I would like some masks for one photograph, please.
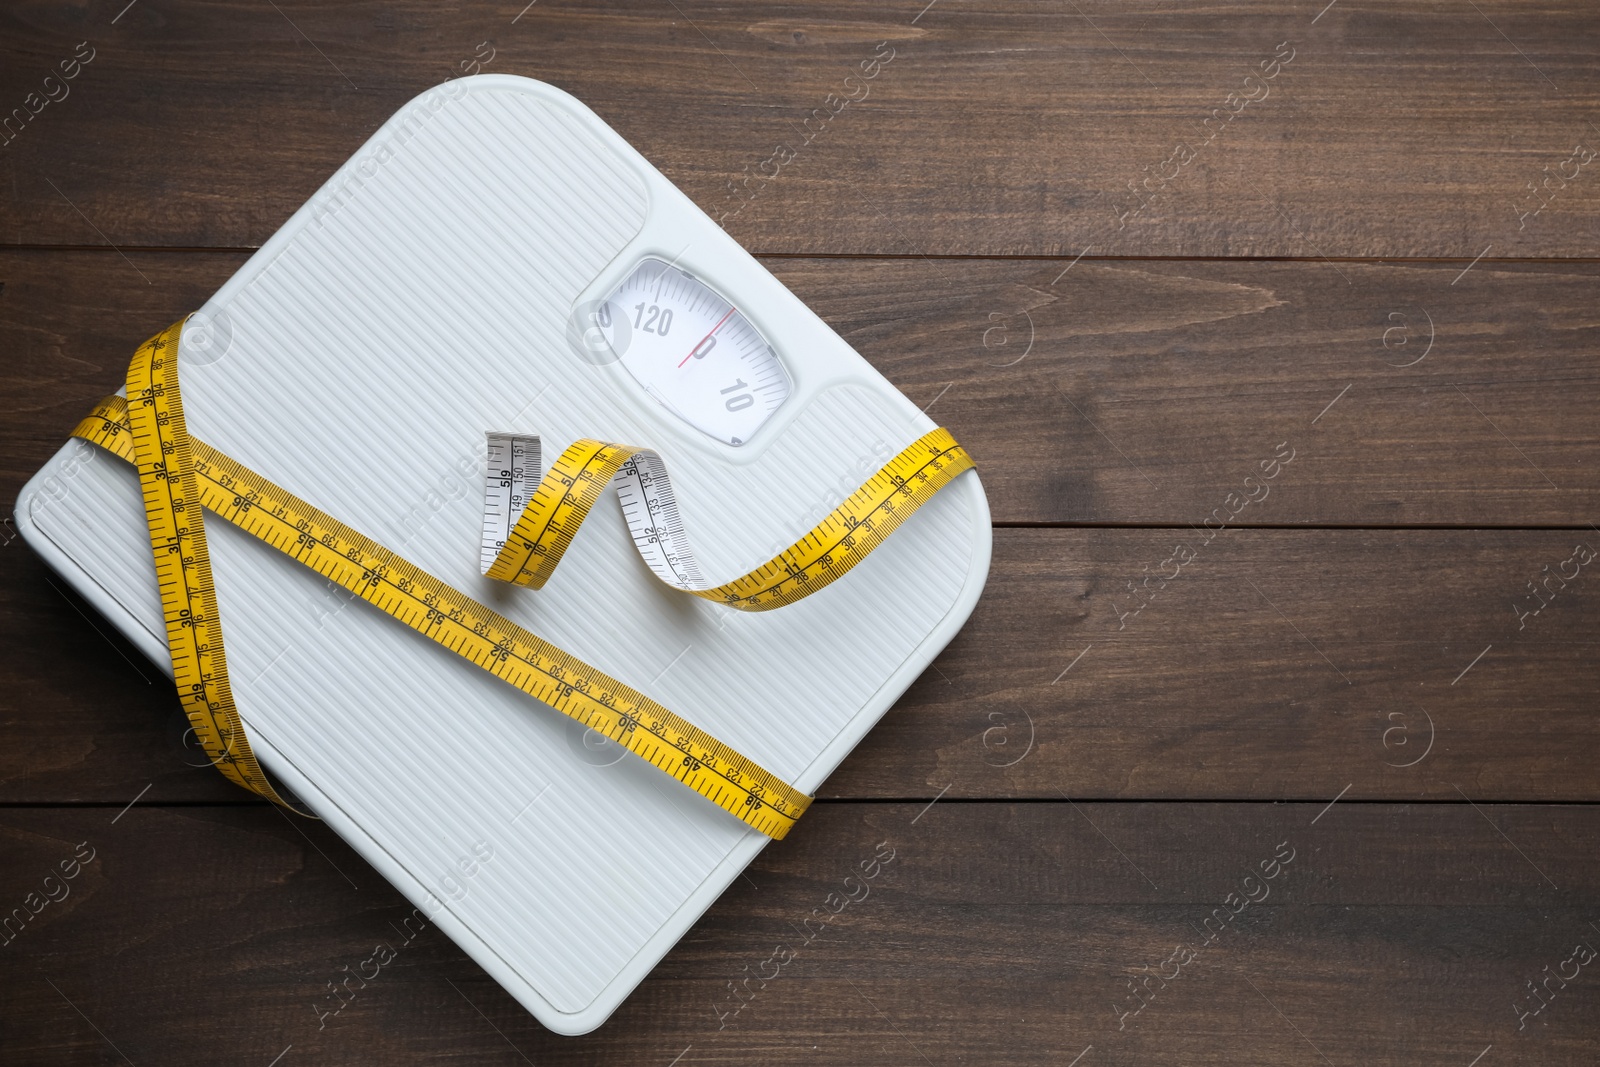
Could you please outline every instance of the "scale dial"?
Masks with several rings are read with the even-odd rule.
[[[774,349],[736,307],[690,273],[655,258],[645,258],[592,314],[609,348],[649,395],[695,428],[731,446],[746,445],[789,396],[793,383]]]

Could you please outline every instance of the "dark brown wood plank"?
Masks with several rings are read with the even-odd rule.
[[[1110,261],[871,261],[776,260],[774,270],[899,387],[955,432],[978,460],[996,521],[1147,523],[1198,527],[1285,442],[1297,457],[1267,501],[1238,513],[1243,523],[1582,525],[1594,519],[1600,499],[1594,408],[1600,401],[1600,334],[1594,329],[1600,274],[1595,265],[1424,265]]]
[[[1591,755],[1600,743],[1594,709],[1600,686],[1600,607],[1593,570],[1572,559],[1576,543],[1600,552],[1600,535],[1567,531],[1222,530],[1209,543],[1189,530],[1000,530],[986,594],[965,629],[821,789],[829,797],[954,797],[1331,798],[1348,787],[1351,799],[1600,800]],[[0,801],[125,803],[149,785],[149,799],[244,800],[184,741],[185,725],[169,682],[84,606],[66,596],[31,552],[16,543],[0,551],[0,637],[9,684],[0,696]],[[1173,572],[1180,543],[1195,554],[1165,585],[1145,577]],[[1526,585],[1538,580],[1550,603],[1539,606]]]
[[[403,102],[448,77],[477,69],[539,77],[577,94],[752,249],[769,252],[1199,255],[1383,256],[1592,255],[1600,202],[1592,190],[1598,131],[1587,117],[1600,83],[1592,8],[1579,0],[1530,6],[1457,0],[1404,9],[1378,0],[1343,0],[1332,6],[1265,0],[1155,6],[1088,0],[1077,6],[903,2],[886,6],[684,3],[652,5],[517,3],[202,4],[194,0],[99,0],[87,6],[10,5],[0,16],[0,104],[21,131],[0,152],[5,242],[186,246],[259,244]],[[85,40],[94,57],[70,82],[45,83]],[[867,82],[844,81],[865,63],[877,73]]]
[[[1593,711],[1600,686],[1593,650],[1600,639],[1600,605],[1586,569],[1570,562],[1571,584],[1551,578],[1543,608],[1527,588],[1561,569],[1578,543],[1600,552],[1600,538],[1592,531],[1223,530],[1210,541],[1191,530],[997,530],[995,563],[983,598],[967,627],[827,783],[829,796],[932,795],[949,785],[953,796],[1331,798],[1348,787],[1350,797],[1555,800],[1597,797],[1591,759],[1600,737]]]
[[[1450,0],[1409,11],[1371,0],[1166,5],[848,5],[361,3],[340,6],[99,0],[86,6],[15,5],[0,13],[0,120],[88,40],[95,56],[0,152],[0,244],[106,246],[94,252],[0,250],[1,494],[13,495],[93,399],[119,382],[131,344],[200,303],[241,261],[263,239],[396,107],[466,65],[545,78],[586,100],[977,455],[998,523],[997,540],[990,586],[970,624],[829,782],[793,836],[769,848],[599,1033],[575,1040],[550,1036],[436,929],[404,942],[393,930],[411,908],[329,831],[244,799],[185,746],[170,686],[0,529],[0,920],[0,1061],[26,1063],[502,1062],[1469,1065],[1594,1063],[1600,1044],[1594,967],[1560,980],[1578,942],[1600,948],[1594,753],[1600,614],[1589,586],[1597,517],[1595,263],[1511,260],[1594,256],[1598,22],[1588,4]],[[814,941],[797,927],[883,841],[896,858]],[[350,1007],[318,1024],[328,987],[379,940],[400,951]],[[803,123],[864,59],[895,55],[812,143]],[[1269,94],[1208,134],[1205,116],[1276,53]],[[796,958],[742,1006],[730,986],[788,945]],[[37,897],[79,844],[95,852],[56,904]],[[1182,947],[1195,954],[1177,979],[1158,974]]]
[[[271,1063],[471,1063],[888,1064],[1124,1064],[1465,1066],[1492,1047],[1483,1064],[1592,1064],[1600,1033],[1600,989],[1591,964],[1518,1028],[1531,999],[1526,984],[1561,969],[1576,944],[1600,945],[1593,902],[1600,888],[1595,807],[1422,805],[1055,804],[820,804],[787,841],[771,846],[601,1030],[580,1039],[550,1035],[434,928],[405,941],[395,931],[412,908],[323,826],[307,825],[305,839],[268,808],[160,809],[23,809],[0,811],[0,903],[20,907],[81,844],[94,856],[0,951],[7,1020],[0,1055],[14,1063]],[[808,944],[797,927],[884,841],[895,855]],[[397,955],[339,1014],[318,1020],[327,989],[383,942]],[[794,956],[734,1014],[727,986],[788,945]],[[1150,975],[1139,1013],[1129,984]]]
[[[1600,514],[1600,446],[1591,412],[1600,402],[1600,264],[1478,265],[1462,276],[1460,266],[1116,261],[1053,261],[789,259],[768,260],[775,272],[907,394],[953,430],[978,459],[996,521],[1201,525],[1286,441],[1297,457],[1275,482],[1269,498],[1238,513],[1239,523],[1584,525]],[[0,429],[0,492],[9,496],[59,445],[89,403],[118,384],[135,343],[200,304],[242,263],[242,255],[0,251],[0,340],[13,355],[0,374],[10,417]]]
[[[1598,531],[1226,532],[1201,546],[1207,517],[1266,491],[1236,522],[1475,520],[1584,522],[1591,493],[1543,489],[1522,465],[1592,484],[1594,437],[1586,406],[1593,266],[1525,267],[1488,274],[1481,265],[1460,281],[1479,308],[1464,341],[1404,369],[1378,365],[1313,424],[1311,409],[1340,396],[1339,377],[1318,363],[1396,363],[1424,341],[1382,346],[1383,309],[1414,276],[1449,289],[1437,267],[1346,266],[1368,294],[1357,308],[1318,305],[1332,271],[1291,264],[1179,264],[1081,264],[1070,273],[1084,325],[1047,317],[1034,351],[1009,369],[988,366],[1007,349],[983,339],[990,293],[1013,317],[1056,264],[773,260],[780,273],[914,398],[926,397],[979,456],[996,516],[1168,522],[1172,530],[1001,531],[990,589],[966,632],[826,787],[830,796],[929,796],[952,784],[957,795],[1183,797],[1317,797],[1353,784],[1353,796],[1530,799],[1592,799],[1595,787],[1578,754],[1593,747],[1595,615],[1584,575],[1525,627],[1512,604],[1533,608],[1528,582],[1551,581],[1578,541],[1600,548]],[[152,798],[229,800],[237,795],[181,745],[185,726],[160,675],[53,585],[47,572],[8,531],[0,551],[7,655],[0,795],[15,801],[126,800],[154,781]],[[194,307],[240,263],[242,256],[39,252],[1,254],[0,328],[12,353],[3,384],[10,417],[1,429],[8,495],[55,449],[90,401],[117,384],[131,340]],[[1118,331],[1119,320],[1161,316],[1171,331],[1198,319],[1217,335],[1171,349]],[[1146,610],[1122,622],[1171,562],[1180,542],[1198,555]],[[1007,770],[1019,732],[1030,715],[1039,737],[1027,760]],[[1442,732],[1426,763],[1407,769],[1429,717]],[[1283,439],[1295,456],[1272,480],[1259,468]],[[1448,353],[1448,370],[1385,389],[1383,375],[1428,375]],[[1050,685],[1074,655],[1094,644],[1088,659]],[[1072,329],[1093,329],[1095,345],[1076,343]],[[1495,410],[1497,421],[1462,412],[1473,405]],[[1153,305],[1140,294],[1156,284],[1167,295]],[[1263,384],[1240,390],[1241,366]],[[1296,336],[1329,350],[1309,358]],[[1420,478],[1386,496],[1393,477]],[[1489,645],[1470,677],[1451,683]]]

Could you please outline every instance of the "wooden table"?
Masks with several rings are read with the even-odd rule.
[[[94,399],[118,384],[133,344],[202,302],[394,109],[443,78],[482,71],[541,77],[585,100],[978,457],[994,513],[995,559],[986,595],[966,629],[832,779],[790,840],[768,849],[601,1030],[576,1040],[548,1034],[436,929],[402,936],[403,899],[326,829],[246,799],[185,746],[179,705],[164,679],[0,528],[0,915],[24,905],[63,861],[77,874],[0,948],[0,1059],[9,1064],[1019,1064],[1592,1065],[1600,1039],[1600,894],[1597,688],[1600,344],[1599,20],[1589,3],[1497,0],[971,3],[507,3],[95,0],[8,6],[0,16],[0,109],[12,110],[0,154],[4,486],[12,498]],[[819,931],[801,925],[883,841],[895,854],[870,889]],[[336,1017],[316,1008],[382,941],[397,955]],[[776,978],[748,982],[781,944],[794,950]]]

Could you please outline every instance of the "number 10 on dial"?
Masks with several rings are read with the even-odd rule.
[[[653,398],[695,428],[733,447],[748,443],[791,393],[791,380],[773,348],[735,306],[691,274],[656,258],[645,258],[592,314],[610,348],[627,370]]]

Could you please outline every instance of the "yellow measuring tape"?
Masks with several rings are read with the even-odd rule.
[[[782,838],[811,801],[804,793],[644,695],[543,640],[186,433],[178,382],[180,321],[141,345],[129,367],[126,393],[103,399],[73,432],[138,467],[175,679],[186,714],[208,756],[228,779],[291,809],[273,787],[253,755],[230,690],[201,509],[209,510],[372,604],[401,623],[619,744],[774,839]],[[714,588],[677,587],[744,610],[764,610],[794,602],[843,575],[948,481],[974,465],[948,432],[939,428],[902,451],[799,542],[750,574]],[[541,480],[489,570],[493,577],[536,586],[547,580],[585,516],[619,469],[648,450],[582,440],[568,449]]]

